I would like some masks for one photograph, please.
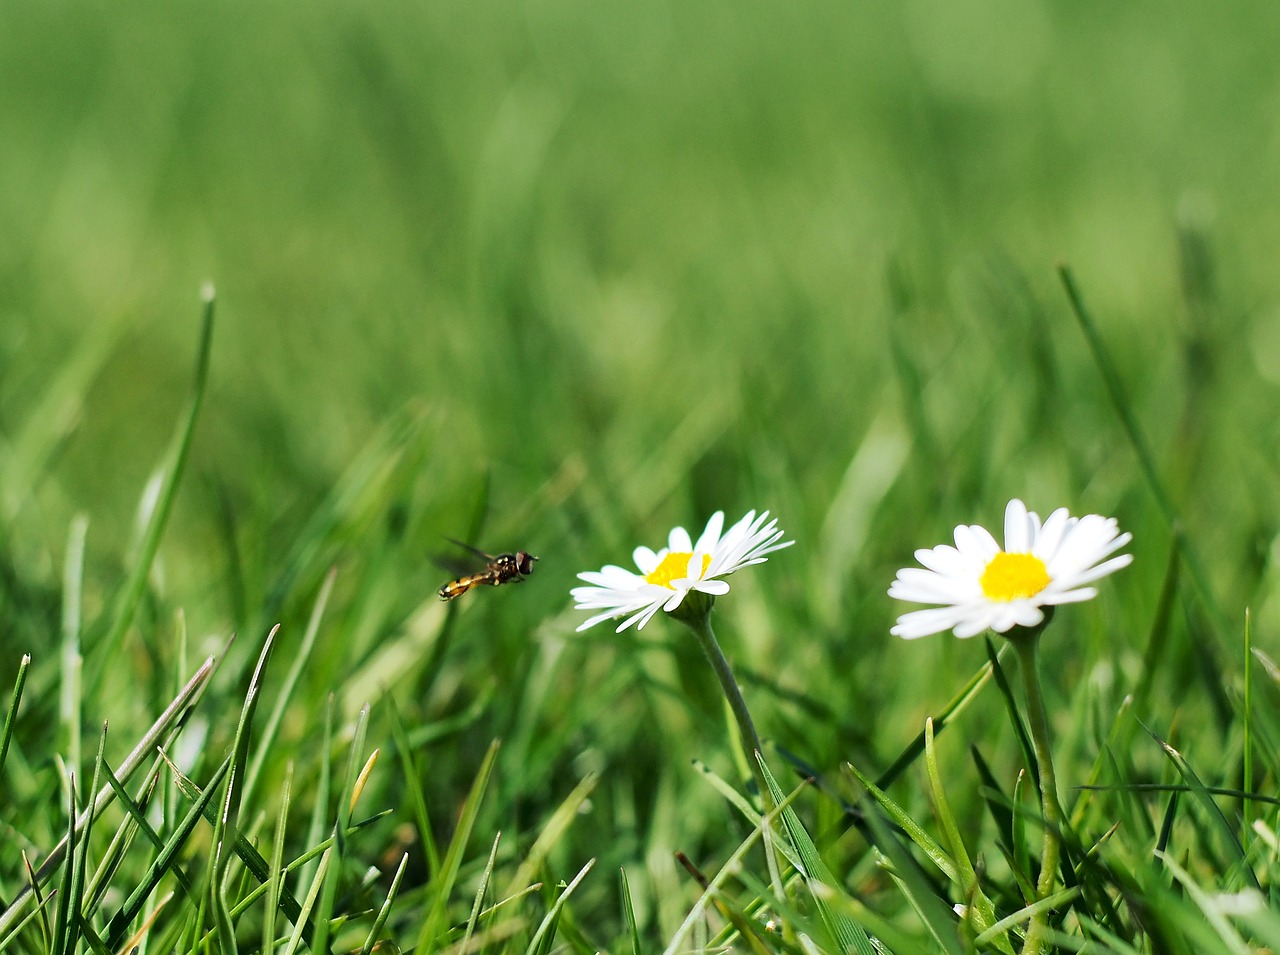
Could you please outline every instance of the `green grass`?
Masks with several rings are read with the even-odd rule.
[[[234,951],[598,952],[735,951],[1020,951],[1042,840],[1016,657],[943,635],[909,643],[891,637],[893,573],[960,523],[998,524],[1005,501],[1114,515],[1133,536],[1134,565],[1103,582],[1098,600],[1061,611],[1040,647],[1059,787],[1071,830],[1050,924],[1061,952],[1237,952],[1277,946],[1278,602],[1277,160],[1272,6],[1051,5],[498,3],[126,6],[60,2],[7,10],[0,40],[0,698],[0,948],[13,952]],[[641,632],[575,631],[574,578],[724,509],[730,517],[767,507],[797,545],[734,578],[714,617],[784,800],[766,842],[715,677],[686,629],[661,616]],[[439,602],[445,536],[542,557],[528,582]]]

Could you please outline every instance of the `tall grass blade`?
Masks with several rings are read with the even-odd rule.
[[[121,764],[118,774],[120,780],[127,781],[145,760],[150,758],[166,733],[180,731],[183,720],[206,685],[214,669],[215,661],[211,656],[201,666],[146,732]],[[5,937],[19,918],[26,903],[31,897],[31,885],[26,885],[0,915],[0,938]],[[91,815],[100,814],[115,797],[115,791],[109,783],[101,789],[76,822],[77,830],[86,825]],[[64,837],[45,858],[36,873],[38,882],[43,883],[62,861],[67,850],[68,838]]]
[[[1239,875],[1247,881],[1251,888],[1260,889],[1255,873],[1249,863],[1235,827],[1231,825],[1213,797],[1183,755],[1172,746],[1148,729],[1152,737],[1177,769],[1197,802],[1229,851]]]
[[[67,833],[66,837],[67,851],[59,884],[56,894],[56,903],[54,911],[52,952],[56,955],[64,955],[68,947],[70,936],[69,922],[73,915],[70,905],[71,901],[74,869],[79,860],[77,850],[80,846],[76,823],[78,812],[76,801],[76,777],[74,770],[69,776],[67,782],[68,804]]]
[[[163,759],[157,758],[156,767],[147,777],[137,798],[130,795],[108,764],[103,764],[103,771],[107,781],[114,791],[128,817],[126,826],[122,827],[103,858],[101,867],[90,886],[89,895],[96,902],[101,892],[105,890],[111,874],[121,858],[126,844],[131,842],[137,832],[141,832],[156,850],[161,850],[165,841],[146,819],[147,805],[158,781],[159,767],[163,765]],[[173,873],[184,895],[190,899],[195,899],[196,891],[182,867],[174,867]]]
[[[259,745],[244,779],[242,804],[252,805],[258,783],[267,760],[271,754],[287,709],[293,698],[301,675],[311,658],[322,620],[336,579],[337,569],[333,567],[326,576],[318,594],[306,627],[301,644],[294,657],[262,732]],[[277,626],[270,631],[274,636]]]
[[[189,453],[206,388],[211,356],[215,295],[212,285],[207,285],[201,290],[202,304],[201,330],[192,384],[185,412],[181,417],[165,457],[157,499],[147,521],[140,548],[128,578],[116,601],[108,631],[90,650],[98,659],[89,693],[91,699],[99,699],[109,668],[105,662],[114,660],[142,596],[172,508]]]
[[[266,894],[263,914],[262,951],[268,955],[274,951],[275,925],[280,903],[280,895],[284,887],[283,858],[289,808],[291,804],[291,792],[293,773],[293,760],[287,764],[283,782],[278,796],[279,802],[271,857],[266,882]]]
[[[357,782],[363,760],[363,751],[368,727],[369,707],[366,703],[359,711],[350,748],[344,779],[337,803],[337,816],[332,833],[333,847],[314,922],[316,926],[315,937],[311,944],[314,950],[323,952],[328,950],[330,920],[332,918],[337,889],[347,855],[347,832],[354,802],[358,795]]]
[[[434,879],[440,868],[440,857],[432,826],[421,779],[413,755],[413,748],[405,731],[401,716],[393,698],[389,694],[387,698],[391,711],[390,726],[401,768],[402,781],[410,802],[420,841],[424,847],[429,877]]]
[[[619,869],[620,891],[623,907],[624,923],[627,929],[631,955],[641,955],[642,950],[639,930],[632,901],[630,887],[624,867]]]
[[[950,955],[965,955],[961,944],[955,915],[934,892],[929,882],[906,847],[899,841],[875,806],[868,802],[864,816],[877,846],[892,863],[891,876],[901,890],[940,950]]]
[[[982,935],[996,923],[995,905],[984,894],[949,805],[937,760],[931,721],[926,719],[926,765],[933,795],[936,815],[950,846],[959,885],[968,906],[968,918]],[[1007,936],[997,932],[989,942],[1001,951],[1013,955],[1013,948]]]
[[[839,952],[855,952],[859,955],[875,955],[875,950],[864,930],[845,914],[832,908],[827,901],[828,891],[838,894],[843,891],[839,883],[835,880],[794,810],[788,805],[778,810],[784,827],[801,863],[800,873],[804,878],[823,923],[835,943]],[[776,804],[782,805],[785,801],[785,795],[772,775],[761,755],[757,753],[756,758]]]
[[[598,774],[592,773],[584,777],[548,818],[534,843],[510,880],[503,895],[510,895],[532,881],[545,862],[550,852],[560,841],[565,832],[579,816],[583,805],[597,785],[600,778]]]
[[[914,818],[886,792],[879,787],[851,763],[846,761],[844,766],[858,781],[881,807],[893,823],[903,830],[907,837],[923,851],[933,865],[952,883],[958,880],[958,871],[955,863],[942,846],[934,840]]]
[[[1118,372],[1103,343],[1070,268],[1061,263],[1058,272],[1074,314],[1086,340],[1113,407],[1122,424],[1146,481],[1170,529],[1176,532],[1183,524],[1155,464],[1155,460],[1125,394]],[[1178,543],[1197,592],[1221,641],[1225,642],[1231,629],[1214,595],[1198,551],[1186,536],[1179,534]],[[1214,649],[1205,661],[1212,663],[1212,672],[1206,675],[1206,680],[1215,679],[1221,686],[1221,669]]]
[[[94,818],[91,814],[85,823],[79,843],[81,847],[78,853],[69,853],[67,864],[72,868],[72,877],[69,893],[67,935],[63,951],[65,955],[74,955],[77,940],[82,934],[81,929],[86,876],[89,858],[90,841],[93,829]],[[90,793],[98,791],[105,760],[105,751],[107,728],[105,722],[99,741]]]
[[[1175,529],[1168,556],[1160,593],[1149,631],[1141,669],[1133,692],[1135,713],[1146,714],[1156,678],[1163,670],[1163,664],[1168,658],[1168,644],[1171,632],[1171,621],[1178,594],[1181,562],[1178,538],[1182,536],[1182,531]],[[1120,738],[1117,752],[1127,751],[1132,737],[1137,728],[1137,721],[1126,723],[1128,734]]]
[[[225,897],[228,868],[234,856],[229,847],[241,841],[239,821],[243,793],[240,784],[245,775],[251,736],[251,729],[258,705],[261,684],[279,629],[278,625],[271,629],[265,640],[245,696],[232,745],[231,766],[227,775],[220,813],[214,824],[213,849],[210,858],[208,887],[210,903],[220,944],[224,952],[234,955],[238,950],[229,908]]]
[[[14,724],[21,701],[31,661],[31,654],[24,654],[20,660],[19,666],[11,699],[0,735],[0,785],[4,780],[3,769],[11,741]]]
[[[936,733],[941,733],[948,723],[965,710],[992,677],[994,668],[1002,655],[1008,650],[1003,646],[998,654],[989,646],[990,662],[979,669],[952,699],[933,719]],[[887,790],[900,775],[915,762],[924,751],[925,740],[923,730],[875,781],[876,788]]]
[[[61,684],[59,716],[66,745],[66,758],[72,766],[79,768],[81,764],[82,678],[81,631],[84,554],[88,523],[87,516],[79,515],[71,521],[64,564],[62,609]]]
[[[492,877],[496,864],[498,848],[501,840],[501,831],[495,835],[485,867],[481,874],[471,913],[469,917],[462,939],[462,948],[466,948],[475,930]]]
[[[231,761],[229,756],[217,769],[199,800],[193,804],[144,875],[140,883],[129,896],[123,905],[111,919],[108,926],[108,945],[113,949],[118,949],[128,928],[160,881],[176,864],[178,855],[183,850],[229,769]]]
[[[331,691],[326,698],[320,752],[325,755],[319,761],[319,773],[312,797],[311,813],[305,840],[305,845],[314,845],[322,839],[326,829],[325,823],[331,788],[331,760],[327,757],[333,750],[333,724],[335,717],[336,697]],[[315,875],[320,862],[318,858],[313,862],[303,867],[298,873],[295,891],[305,894],[314,883]]]
[[[581,869],[560,894],[543,919],[526,949],[525,955],[547,955],[555,935],[555,926],[559,919],[561,911],[571,895],[594,866],[596,860],[592,857]]]
[[[430,902],[417,939],[416,950],[425,953],[433,951],[433,943],[444,930],[447,920],[448,902],[456,882],[466,844],[476,820],[498,754],[499,744],[496,740],[491,743],[461,810],[459,821],[441,864],[441,870],[429,887]]]
[[[1031,739],[1025,723],[1020,712],[1015,695],[1001,664],[989,636],[984,642],[987,654],[991,662],[996,683],[1005,705],[1006,711],[1022,752],[1024,764],[1037,790],[1040,790],[1039,769]]]
[[[391,909],[395,901],[403,875],[407,867],[409,857],[406,852],[402,857],[394,875],[383,903],[380,907],[364,943],[358,955],[370,955],[381,934],[390,915]],[[490,863],[492,867],[492,858]]]

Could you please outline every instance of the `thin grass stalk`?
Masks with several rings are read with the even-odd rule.
[[[1167,489],[1159,476],[1154,457],[1123,390],[1120,377],[1103,343],[1070,268],[1061,263],[1058,272],[1074,314],[1084,335],[1117,414],[1127,435],[1147,484],[1170,528],[1176,530],[1181,527],[1182,521]],[[1225,638],[1231,629],[1209,585],[1209,579],[1199,553],[1186,535],[1179,534],[1179,545],[1192,577],[1196,589],[1220,637]]]
[[[286,765],[285,774],[279,797],[279,808],[268,877],[265,883],[266,889],[263,917],[262,940],[262,951],[268,955],[274,952],[275,928],[283,877],[283,857],[289,807],[291,803],[291,790],[294,767],[293,761],[289,760]]]
[[[325,755],[320,761],[318,779],[314,790],[310,819],[304,844],[313,845],[321,840],[325,829],[324,822],[326,815],[331,783],[331,769],[329,755],[332,751],[333,729],[336,700],[331,692],[326,698],[321,744],[319,752]],[[306,866],[299,871],[294,891],[298,895],[304,894],[312,885],[319,862]]]
[[[61,670],[61,689],[59,703],[59,716],[66,742],[67,761],[78,769],[81,764],[82,675],[81,636],[82,608],[82,592],[85,546],[88,524],[88,517],[82,514],[72,520],[68,538],[63,575]]]
[[[388,919],[393,905],[398,893],[399,886],[407,866],[409,856],[406,851],[402,856],[390,885],[385,899],[377,914],[359,954],[360,955],[370,955],[382,932]],[[486,872],[486,878],[482,881],[481,894],[488,881]],[[491,855],[488,872],[492,869],[493,859]],[[495,850],[497,844],[495,839]]]
[[[250,805],[265,765],[283,722],[284,716],[305,667],[309,663],[328,601],[333,589],[337,571],[336,566],[327,574],[318,594],[306,627],[301,645],[296,653],[261,734],[260,744],[246,772],[242,798],[243,804]],[[278,625],[271,632],[275,634]]]
[[[1246,607],[1245,614],[1243,640],[1244,646],[1243,675],[1243,713],[1242,792],[1249,793],[1253,786],[1253,732],[1252,671],[1253,654],[1252,649],[1252,617],[1250,609]],[[1241,839],[1243,843],[1249,840],[1252,827],[1252,799],[1243,798],[1241,808]]]
[[[169,730],[180,731],[182,719],[198,699],[215,667],[215,659],[209,656],[147,731],[121,764],[117,775],[121,781],[127,781],[146,758],[150,757]],[[0,938],[4,938],[21,915],[22,910],[31,897],[31,885],[26,885],[15,897],[8,907],[0,915]],[[91,803],[80,815],[76,822],[77,829],[84,828],[91,815],[100,814],[115,797],[115,789],[109,784],[103,786]],[[61,862],[67,850],[68,838],[64,837],[45,858],[36,873],[37,881],[44,882]],[[25,677],[24,670],[19,677],[20,683]],[[16,709],[17,693],[11,712]]]
[[[206,388],[210,363],[214,317],[215,291],[210,283],[201,289],[202,307],[201,329],[193,379],[186,409],[171,440],[158,497],[146,525],[141,546],[135,564],[125,585],[116,601],[109,630],[94,649],[100,661],[114,660],[142,596],[171,511],[190,450]],[[88,695],[93,699],[99,699],[109,667],[99,664]]]
[[[333,851],[315,917],[315,936],[311,947],[318,952],[327,952],[331,917],[337,892],[337,886],[347,854],[347,830],[354,802],[358,795],[358,780],[363,759],[362,754],[367,732],[370,708],[367,703],[359,711],[348,758],[345,776],[339,795],[333,832]]]
[[[2,730],[0,730],[0,786],[6,777],[2,772],[12,737],[13,728],[21,701],[31,661],[31,654],[24,654],[21,658],[10,703]]]

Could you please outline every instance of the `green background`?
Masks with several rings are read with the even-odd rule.
[[[283,646],[295,645],[325,571],[339,568],[332,620],[287,738],[298,747],[315,731],[323,695],[340,684],[339,717],[392,694],[412,725],[472,713],[433,753],[429,790],[446,805],[461,796],[490,737],[503,736],[503,792],[491,812],[522,832],[591,768],[609,779],[582,843],[616,867],[661,845],[720,846],[719,797],[687,777],[691,755],[729,769],[716,696],[698,654],[668,620],[616,639],[605,626],[579,636],[567,592],[577,572],[619,562],[681,523],[696,533],[713,510],[771,509],[797,545],[736,579],[716,618],[763,731],[823,768],[843,759],[881,767],[984,659],[978,643],[893,641],[892,574],[962,521],[998,528],[1006,500],[1113,515],[1134,535],[1135,562],[1046,642],[1062,700],[1090,681],[1111,704],[1125,693],[1149,629],[1173,539],[1054,271],[1070,264],[1170,494],[1208,570],[1221,616],[1189,599],[1175,617],[1153,719],[1181,705],[1211,738],[1215,675],[1250,605],[1263,647],[1275,626],[1280,205],[1280,10],[1273,4],[968,2],[322,3],[9,4],[0,15],[0,443],[7,660],[29,650],[51,686],[67,528],[74,513],[88,514],[85,663],[113,687],[172,682],[174,611],[182,608],[195,655],[240,634],[223,681],[232,701],[268,625],[283,621]],[[190,386],[204,281],[218,288],[212,367],[191,458],[142,613],[119,659],[95,659],[93,642],[133,552],[137,510]],[[543,557],[525,586],[468,595],[444,645],[434,553],[447,535]],[[668,933],[684,909],[661,889],[666,863],[653,863],[655,919]],[[142,721],[151,703],[124,697],[85,714]]]

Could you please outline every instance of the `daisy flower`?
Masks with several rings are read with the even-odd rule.
[[[632,554],[640,574],[615,565],[607,565],[599,572],[584,572],[577,576],[589,585],[572,589],[575,609],[598,611],[576,629],[581,632],[607,619],[624,616],[617,633],[633,625],[640,630],[658,611],[675,612],[689,593],[695,591],[713,597],[729,592],[729,584],[722,579],[745,567],[766,561],[766,555],[795,543],[781,540],[784,532],[776,528],[776,519],[769,520],[767,510],[759,515],[753,510],[723,533],[724,512],[714,513],[695,543],[683,527],[675,527],[668,536],[668,546],[656,552],[641,545]]]
[[[955,544],[917,550],[914,557],[924,566],[901,569],[888,592],[892,598],[940,606],[902,614],[891,632],[908,640],[952,629],[957,637],[971,637],[990,629],[1002,634],[1016,626],[1031,628],[1043,623],[1046,607],[1092,599],[1098,591],[1087,585],[1131,563],[1132,554],[1109,556],[1132,540],[1129,533],[1119,533],[1116,519],[1093,515],[1072,518],[1064,507],[1052,512],[1044,522],[1015,498],[1006,507],[1003,549],[984,527],[962,524],[954,529]]]

